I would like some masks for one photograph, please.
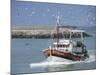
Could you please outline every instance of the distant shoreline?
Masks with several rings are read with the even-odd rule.
[[[46,27],[41,26],[43,27],[36,26],[32,26],[34,27],[27,27],[29,28],[25,27],[18,27],[12,28],[11,33],[11,38],[30,38],[39,39],[37,38],[42,39],[54,38],[58,37],[56,35],[56,28],[54,27],[48,27],[50,26]],[[65,38],[68,38],[70,34],[66,31],[69,29],[77,29],[77,27],[75,26],[66,26],[68,27],[61,29],[63,30],[59,30],[62,32],[59,32],[59,37],[62,38],[63,38],[64,35]],[[88,33],[84,32],[83,35],[85,37],[89,37],[90,35]],[[73,36],[73,38],[77,37],[81,37],[80,36],[79,34],[73,34],[72,38]],[[63,35],[62,34],[63,32]]]

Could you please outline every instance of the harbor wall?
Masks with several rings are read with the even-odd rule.
[[[56,28],[54,27],[38,27],[34,26],[36,27],[16,27],[11,29],[11,37],[14,38],[43,38],[41,39],[46,38],[56,38],[57,36],[56,35],[57,31],[56,33]],[[62,37],[68,38],[70,34],[68,31],[68,30],[73,29],[77,29],[74,27],[69,27],[71,28],[67,27],[65,28],[60,29],[59,36],[59,38],[64,38]],[[85,32],[83,33],[84,35],[82,36],[86,37],[91,36]],[[77,33],[72,35],[74,37],[79,37],[81,36]],[[62,35],[62,33],[63,33],[63,34]]]

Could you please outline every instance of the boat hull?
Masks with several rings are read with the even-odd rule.
[[[89,56],[87,56],[84,54],[83,53],[77,54],[66,51],[52,50],[54,49],[49,50],[51,49],[48,49],[44,51],[44,53],[46,57],[53,56],[59,57],[62,58],[71,60],[76,61],[84,60]]]
[[[67,61],[68,62],[72,60],[67,60],[67,59],[55,56],[48,56],[46,60],[49,62],[66,62]]]

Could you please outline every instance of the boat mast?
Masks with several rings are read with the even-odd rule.
[[[83,44],[84,39],[83,41],[83,32],[81,32],[81,41]]]
[[[72,37],[70,36],[72,36],[72,32],[70,30],[70,34],[69,38],[70,42]]]
[[[57,47],[58,49],[59,37],[59,26],[60,18],[61,17],[57,16],[57,24],[56,28],[57,32]]]

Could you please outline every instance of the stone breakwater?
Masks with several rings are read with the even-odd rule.
[[[11,33],[11,37],[14,38],[34,38],[38,39],[39,37],[39,39],[48,38],[56,38],[57,36],[56,35],[57,31],[56,33],[56,28],[52,27],[31,27],[29,28],[19,27],[17,28],[12,28]],[[60,28],[59,37],[60,38],[65,38],[63,37],[68,38],[70,34],[68,31],[70,29],[74,29],[72,28],[62,28],[61,30]],[[76,33],[75,33],[71,36],[75,38],[76,37],[80,37],[80,34]],[[90,35],[85,32],[83,34],[84,37],[89,37]],[[62,33],[63,33],[63,34],[62,35]]]

